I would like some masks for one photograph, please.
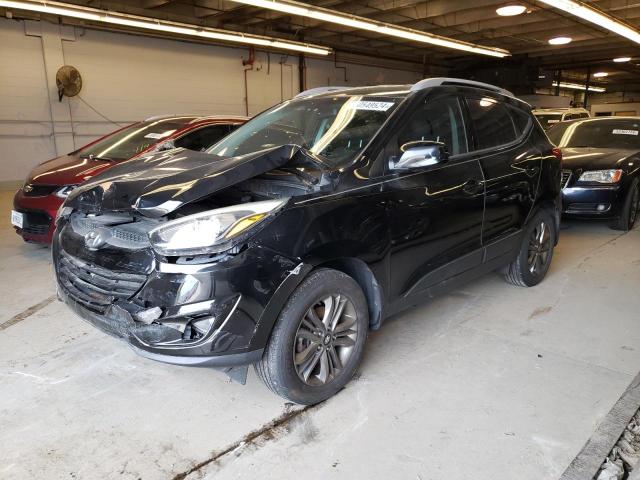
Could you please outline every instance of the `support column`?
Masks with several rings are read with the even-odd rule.
[[[75,41],[75,33],[73,27],[64,26],[44,21],[25,21],[25,35],[41,37],[43,57],[53,134],[56,154],[61,155],[74,151],[76,148],[74,139],[72,118],[68,98],[64,97],[59,102],[56,81],[56,71],[65,64],[63,46],[62,41]]]
[[[589,67],[587,68],[586,77],[586,81],[584,97],[584,104],[583,106],[586,110],[588,107],[589,90],[591,78],[591,68]]]
[[[298,69],[299,79],[299,92],[303,92],[306,88],[306,66],[304,54],[300,52],[299,57]],[[293,91],[293,85],[292,88]]]

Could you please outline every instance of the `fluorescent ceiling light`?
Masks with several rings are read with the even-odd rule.
[[[514,16],[522,14],[526,11],[526,7],[522,5],[507,5],[496,9],[496,13],[500,16]]]
[[[607,72],[597,72],[592,75],[596,78],[601,78],[609,76]]]
[[[560,88],[586,91],[586,85],[576,84],[574,83],[560,82]],[[591,92],[597,92],[601,93],[606,91],[606,89],[602,87],[589,86],[588,90]],[[559,85],[557,82],[553,82],[552,84],[554,87]]]
[[[0,7],[11,8],[38,12],[70,17],[97,21],[101,20],[100,14],[84,10],[70,10],[61,6],[52,6],[52,3],[27,3],[16,1],[0,0]]]
[[[573,39],[571,37],[567,37],[561,36],[562,37],[557,37],[549,39],[548,43],[552,45],[562,45],[570,43]]]
[[[244,33],[203,28],[197,25],[162,21],[153,18],[131,15],[91,8],[55,2],[28,2],[9,0],[0,0],[0,7],[12,9],[23,10],[113,24],[142,29],[158,31],[190,36],[272,48],[321,55],[327,55],[332,52],[330,48],[304,43],[291,41],[270,37],[244,34]]]
[[[479,45],[461,41],[387,23],[374,21],[367,18],[345,14],[335,11],[288,0],[231,0],[239,3],[309,18],[361,30],[369,31],[383,35],[459,50],[471,53],[481,54],[496,57],[505,57],[511,55],[507,50]]]
[[[595,24],[600,27],[624,37],[636,43],[640,43],[640,32],[611,16],[575,0],[540,0],[541,2],[587,21]]]
[[[628,62],[632,59],[629,57],[617,57],[619,58],[614,58],[613,61],[617,63],[623,63]]]

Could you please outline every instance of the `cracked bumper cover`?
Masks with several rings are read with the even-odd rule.
[[[105,333],[125,341],[140,356],[165,363],[184,366],[224,368],[250,365],[258,361],[262,356],[264,348],[236,353],[202,355],[201,346],[189,346],[183,345],[179,350],[172,350],[147,343],[143,338],[149,341],[155,337],[159,342],[175,337],[175,329],[158,324],[147,325],[136,321],[130,316],[125,315],[116,309],[112,309],[103,315],[91,311],[72,299],[63,289],[58,288],[58,297],[63,301],[79,316],[93,326]]]
[[[220,261],[199,265],[182,265],[163,263],[151,255],[147,261],[139,257],[123,258],[123,251],[100,250],[92,252],[82,247],[81,240],[73,234],[66,235],[55,233],[52,251],[58,284],[58,296],[79,316],[105,333],[124,340],[140,355],[154,360],[177,365],[211,367],[225,369],[251,365],[260,359],[274,323],[282,306],[304,274],[304,269],[296,268],[298,263],[275,253],[249,248],[243,252]],[[59,262],[61,255],[69,255],[90,264],[113,270],[124,265],[132,266],[138,274],[146,263],[147,278],[140,290],[130,298],[116,300],[102,312],[93,311],[75,297],[61,276]],[[211,328],[199,338],[185,340],[179,328],[201,318],[211,318]],[[138,313],[158,306],[163,313],[151,323],[138,321]]]

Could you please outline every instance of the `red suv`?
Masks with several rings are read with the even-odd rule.
[[[211,146],[239,126],[247,121],[248,117],[230,116],[214,116],[200,117],[193,115],[170,115],[150,118],[122,128],[73,152],[42,163],[31,171],[23,187],[16,192],[14,199],[14,208],[11,214],[11,220],[17,232],[26,241],[45,243],[50,243],[53,235],[56,212],[67,196],[77,185],[118,163],[131,159],[146,153],[180,147],[192,150],[201,151]]]

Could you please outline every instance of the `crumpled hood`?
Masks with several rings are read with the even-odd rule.
[[[182,149],[175,149],[144,156],[126,161],[93,178],[73,191],[68,198],[66,204],[90,213],[98,213],[102,211],[125,211],[133,209],[148,217],[159,218],[186,204],[199,200],[215,192],[287,164],[301,148],[294,145],[285,145],[237,157],[225,158],[209,154]]]
[[[589,170],[609,169],[622,168],[626,170],[628,158],[639,152],[632,150],[598,148],[583,147],[577,148],[573,148],[563,147],[561,150],[563,155],[562,160],[563,168]]]
[[[74,155],[64,155],[44,162],[32,169],[27,178],[27,183],[35,184],[54,185],[58,185],[62,186],[79,184],[94,176],[108,168],[114,166],[114,162],[84,158]]]

